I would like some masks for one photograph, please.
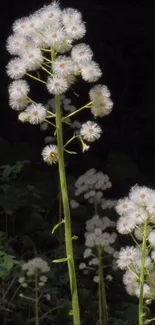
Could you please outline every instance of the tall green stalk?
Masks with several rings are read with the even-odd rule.
[[[106,302],[106,293],[104,279],[103,269],[102,252],[102,248],[100,247],[98,247],[98,258],[99,262],[98,269],[99,281],[98,286],[99,304],[99,325],[107,325],[108,321],[107,300]]]
[[[66,175],[64,157],[63,133],[62,118],[61,107],[60,102],[60,98],[57,94],[55,97],[56,117],[56,129],[57,135],[58,155],[59,175],[60,179],[60,183],[62,198],[64,215],[65,225],[65,236],[66,250],[69,275],[70,285],[72,300],[72,305],[73,317],[74,325],[81,325],[80,316],[79,302],[76,276],[73,248],[72,238],[71,221],[70,209],[69,202]]]
[[[144,299],[143,295],[144,289],[145,265],[146,254],[147,242],[147,231],[148,221],[146,220],[144,224],[143,233],[142,251],[141,265],[140,278],[140,289],[139,306],[139,325],[144,325],[145,321],[144,304]]]
[[[39,325],[39,309],[38,304],[39,300],[39,296],[38,281],[38,276],[36,273],[35,278],[35,325]]]

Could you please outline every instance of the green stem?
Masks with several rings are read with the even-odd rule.
[[[99,325],[107,325],[108,319],[107,304],[106,297],[106,293],[104,279],[102,260],[102,248],[100,247],[98,247],[98,255],[99,263],[98,267],[99,279],[98,289],[99,299]]]
[[[63,122],[67,119],[73,116],[86,108],[91,108],[91,104],[93,103],[93,101],[83,106],[77,110],[64,117],[62,120]]]
[[[56,125],[48,120],[46,118],[45,121],[46,122],[56,128]]]
[[[25,73],[26,76],[28,76],[33,79],[42,83],[46,84],[46,82],[28,73]]]
[[[35,325],[39,325],[39,308],[38,304],[39,300],[39,296],[38,281],[38,276],[36,273],[35,278]]]
[[[144,300],[143,293],[144,289],[145,265],[146,254],[147,242],[147,231],[148,221],[146,220],[144,224],[143,233],[142,251],[141,265],[140,276],[140,289],[139,306],[139,325],[144,325],[145,321],[144,306]]]
[[[65,226],[65,234],[66,254],[68,259],[67,264],[68,262],[68,266],[70,285],[71,295],[72,301],[72,305],[73,317],[74,325],[79,325],[81,324],[80,317],[79,302],[77,284],[75,266],[73,248],[72,238],[71,221],[70,209],[69,202],[67,184],[65,167],[64,154],[63,138],[62,115],[60,101],[60,96],[56,95],[55,97],[56,115],[57,138],[58,150],[58,155],[59,171],[60,183],[62,198],[63,208],[64,212]]]
[[[78,136],[80,135],[75,135],[67,141],[64,146],[64,148],[75,139],[80,137]]]

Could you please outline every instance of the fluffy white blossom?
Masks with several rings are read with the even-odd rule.
[[[28,84],[25,80],[18,80],[14,81],[10,84],[8,89],[9,95],[9,103],[12,108],[18,111],[19,110],[21,110],[27,106],[28,100],[27,96],[29,91],[30,91],[30,88]]]
[[[12,55],[19,55],[29,48],[33,47],[32,46],[32,42],[31,41],[26,39],[26,38],[22,36],[17,34],[14,34],[8,37],[6,47],[8,52]]]
[[[74,209],[78,208],[80,206],[78,202],[74,200],[71,200],[70,203],[71,208]]]
[[[41,258],[40,257],[36,257],[36,258],[29,260],[28,262],[23,264],[22,266],[22,270],[26,272],[27,274],[27,276],[32,276],[39,272],[40,273],[46,273],[50,271],[50,268],[47,262]]]
[[[118,219],[116,227],[119,233],[122,234],[128,234],[132,232],[135,228],[136,224],[135,220],[132,218],[121,216],[123,217],[121,217]]]
[[[141,205],[147,204],[148,203],[150,198],[152,197],[153,193],[154,192],[150,189],[144,186],[141,187],[137,185],[135,186],[131,189],[131,190],[129,194],[129,198],[132,199],[130,200],[136,204]]]
[[[119,253],[119,257],[117,261],[117,263],[120,269],[127,269],[128,265],[129,266],[136,262],[137,256],[137,249],[135,247],[131,246],[132,247],[127,246],[126,248],[121,248],[120,252]]]
[[[148,239],[150,243],[154,248],[155,246],[155,230],[152,230],[149,234]]]
[[[81,12],[80,12],[76,9],[71,8],[67,8],[63,10],[62,13],[62,20],[64,25],[68,25],[71,22],[78,22],[76,23],[80,24],[82,20],[82,16]]]
[[[45,43],[48,47],[54,47],[52,48],[61,47],[63,45],[66,39],[66,36],[63,30],[59,28],[47,27],[47,29],[45,30],[43,39]]]
[[[80,133],[83,139],[89,142],[93,142],[98,139],[100,138],[102,131],[99,125],[96,123],[92,121],[87,121],[87,122],[82,124],[80,131]]]
[[[42,104],[37,103],[39,104],[30,104],[25,111],[28,116],[28,121],[32,124],[38,124],[44,121],[44,120],[46,116],[46,110],[42,105]]]
[[[49,92],[55,95],[59,95],[63,93],[67,90],[68,86],[68,84],[66,80],[67,79],[61,78],[63,77],[58,77],[54,76],[53,78],[48,78],[47,84],[47,88]]]
[[[85,63],[81,65],[81,73],[82,77],[85,81],[90,82],[90,83],[95,82],[102,76],[102,72],[99,66],[96,62],[92,61]]]
[[[9,77],[13,79],[19,79],[23,77],[26,72],[25,64],[23,60],[19,58],[15,58],[11,60],[8,64],[6,68],[6,71]]]
[[[47,164],[53,164],[57,163],[58,159],[58,147],[55,145],[48,145],[43,149],[42,153],[43,159]]]
[[[74,69],[73,63],[71,59],[69,59],[71,58],[64,55],[60,55],[62,56],[58,56],[54,62],[52,67],[53,69],[54,74],[60,77],[66,77],[71,74],[73,73]]]
[[[76,22],[71,22],[67,24],[65,24],[65,31],[67,35],[68,38],[70,39],[77,40],[83,38],[83,36],[84,36],[86,32],[86,28],[84,23],[83,22],[79,22],[81,23],[74,21]]]
[[[89,94],[91,101],[95,101],[94,102],[92,105],[92,111],[93,115],[97,117],[98,116],[102,117],[109,114],[111,112],[113,105],[113,104],[110,98],[110,92],[107,87],[107,86],[99,84],[100,85],[96,85],[90,90]]]
[[[29,50],[25,52],[22,56],[22,60],[23,60],[25,65],[25,69],[29,71],[38,69],[43,61],[43,57],[41,52],[40,49],[36,48],[30,48],[32,49],[27,49]]]
[[[87,63],[92,59],[93,53],[90,47],[84,43],[79,43],[81,44],[76,45],[72,48],[71,55],[72,58],[74,62],[78,64],[78,65],[82,64],[86,64]]]

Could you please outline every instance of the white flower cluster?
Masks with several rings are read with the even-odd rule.
[[[105,231],[105,229],[115,227],[115,222],[112,221],[107,217],[100,218],[99,215],[94,215],[91,219],[86,221],[85,243],[86,248],[83,255],[84,259],[89,259],[88,264],[88,265],[84,262],[80,263],[79,268],[79,269],[84,271],[84,275],[85,274],[87,273],[89,269],[97,271],[95,266],[98,266],[99,262],[98,256],[98,252],[97,248],[100,247],[104,252],[108,254],[113,255],[115,251],[112,245],[114,244],[117,238],[117,236],[115,232],[108,233],[110,232]],[[98,276],[94,276],[94,282],[98,282]]]
[[[23,271],[25,275],[20,277],[18,281],[20,283],[21,287],[26,288],[29,286],[30,286],[34,285],[35,281],[35,280],[32,279],[37,276],[37,283],[39,287],[41,287],[45,285],[48,279],[47,276],[44,275],[44,273],[48,273],[50,270],[50,268],[47,262],[41,258],[40,257],[36,257],[36,258],[30,260],[22,265],[22,271]]]
[[[15,79],[9,87],[9,96],[10,106],[16,110],[24,110],[31,99],[27,96],[30,90],[26,81],[21,79],[26,75],[43,83],[51,95],[59,95],[64,93],[71,85],[75,83],[77,76],[81,76],[85,81],[90,83],[95,82],[103,75],[98,64],[93,61],[93,53],[90,47],[84,43],[73,45],[74,41],[82,39],[86,32],[86,27],[81,14],[78,10],[71,8],[61,10],[58,2],[55,1],[35,12],[29,16],[16,20],[13,25],[13,34],[7,40],[7,51],[16,58],[11,59],[6,68],[8,74],[10,78]],[[90,91],[89,96],[92,102],[92,112],[94,116],[102,116],[110,114],[113,104],[110,98],[110,93],[106,86],[102,85],[94,86]],[[46,111],[42,105],[34,103],[18,116],[21,121],[28,121],[33,124],[40,123],[44,121],[46,115]],[[47,74],[47,78],[43,80],[36,77],[30,73],[38,69]],[[70,52],[68,56],[67,52]]]
[[[104,191],[112,186],[111,181],[110,183],[109,177],[101,172],[97,172],[95,168],[93,168],[89,170],[84,174],[82,175],[76,180],[75,185],[76,190],[75,191],[75,196],[78,196],[83,194],[85,199],[86,199],[91,203],[97,202],[98,204],[102,204],[102,199],[104,200],[103,203],[105,203],[105,199],[103,199],[103,191]]]
[[[143,225],[146,219],[151,224],[155,223],[155,191],[143,186],[143,187],[136,185],[131,190],[129,194],[129,197],[119,200],[117,206],[116,205],[116,210],[120,217],[117,223],[117,229],[119,233],[124,234],[128,234],[134,231],[136,228],[139,229],[139,232],[135,232],[135,235],[137,239],[139,239],[140,233],[142,230]]]
[[[137,185],[130,190],[129,196],[123,199],[119,200],[117,205],[116,210],[120,217],[117,223],[117,229],[120,234],[132,234],[132,235],[137,243],[137,247],[132,246],[121,249],[117,260],[117,264],[119,268],[126,271],[123,277],[123,282],[126,288],[127,292],[131,295],[135,295],[139,298],[140,290],[140,273],[142,261],[142,243],[144,231],[144,223],[148,222],[147,223],[147,244],[144,269],[145,280],[144,287],[144,298],[150,298],[155,297],[154,293],[155,277],[155,270],[154,266],[155,262],[155,230],[151,230],[154,226],[155,222],[155,191],[152,190],[144,186],[141,187]]]
[[[50,271],[50,268],[47,262],[40,257],[36,257],[36,258],[30,260],[22,265],[22,270],[26,272],[27,276],[33,276],[37,273],[46,273]]]

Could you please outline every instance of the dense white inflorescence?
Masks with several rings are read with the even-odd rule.
[[[17,111],[21,111],[18,116],[20,122],[28,122],[32,124],[40,124],[42,129],[46,128],[44,123],[47,123],[48,115],[48,111],[46,105],[34,101],[31,97],[31,92],[30,87],[27,82],[23,78],[34,80],[42,83],[43,87],[53,96],[62,95],[78,81],[79,77],[90,84],[98,81],[103,74],[98,64],[93,59],[93,52],[89,45],[83,42],[76,44],[86,34],[86,25],[82,18],[82,14],[78,10],[71,8],[61,9],[57,1],[53,1],[52,3],[43,7],[29,16],[18,19],[13,23],[13,34],[7,38],[6,50],[15,58],[12,58],[5,69],[9,77],[14,80],[9,87],[9,103],[12,108]],[[91,102],[88,107],[95,117],[103,117],[111,112],[113,104],[110,98],[110,92],[106,86],[100,84],[90,88],[89,97]],[[70,118],[64,122],[67,123],[75,130],[75,135],[81,136],[81,143],[83,143],[83,151],[89,148],[83,141],[93,142],[101,137],[101,131],[100,127],[96,122],[88,121],[82,124],[75,119],[72,123]],[[67,97],[64,101],[63,111],[68,113],[76,111],[75,107],[71,105]],[[44,143],[52,143],[48,137]]]
[[[132,238],[134,238],[135,246],[128,246],[120,250],[117,260],[117,264],[119,268],[126,271],[123,277],[123,282],[126,288],[127,292],[131,295],[136,295],[138,298],[140,295],[140,276],[142,264],[142,245],[143,237],[147,235],[146,241],[146,245],[144,265],[144,298],[148,298],[155,299],[154,289],[155,277],[154,275],[155,271],[154,265],[155,261],[155,231],[153,230],[155,222],[155,191],[144,186],[140,186],[136,185],[130,191],[129,196],[123,199],[119,200],[116,206],[116,211],[120,216],[117,222],[117,229],[120,234],[131,234]],[[144,225],[147,225],[146,234],[144,236]]]

